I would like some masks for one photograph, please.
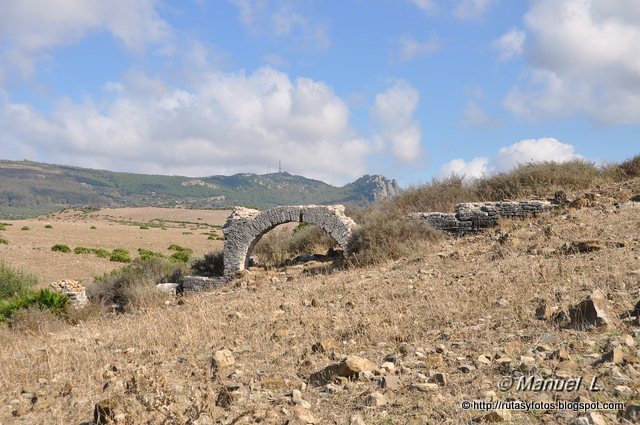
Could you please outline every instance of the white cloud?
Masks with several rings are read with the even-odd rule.
[[[326,25],[313,19],[299,11],[300,4],[292,0],[228,0],[238,8],[242,22],[246,29],[257,36],[284,37],[294,38],[299,46],[307,50],[324,50],[330,47],[331,42]]]
[[[1,2],[0,25],[0,60],[7,62],[25,78],[33,74],[36,61],[39,55],[58,46],[77,42],[91,32],[106,31],[121,42],[130,51],[141,51],[147,44],[165,42],[171,37],[171,30],[168,24],[160,18],[156,10],[157,0],[114,0],[107,2],[100,0],[5,0]]]
[[[526,38],[525,32],[517,29],[512,29],[493,42],[493,47],[499,52],[500,60],[507,60],[522,54],[523,48]]]
[[[435,0],[411,0],[411,2],[419,8],[426,12],[430,13],[436,10],[437,6]]]
[[[499,120],[488,115],[475,101],[472,100],[468,102],[463,111],[462,121],[462,125],[467,127],[472,126],[477,126],[487,128],[493,128],[500,124]]]
[[[455,159],[443,165],[438,173],[438,177],[447,177],[453,175],[462,176],[466,182],[473,179],[511,170],[519,165],[543,162],[566,162],[583,158],[576,153],[573,145],[562,143],[553,138],[541,138],[539,139],[527,139],[500,149],[497,155],[491,159],[484,157],[477,157],[468,162],[463,159]]]
[[[403,61],[409,61],[418,57],[421,56],[438,51],[441,47],[441,43],[437,37],[433,36],[423,41],[419,41],[411,37],[404,37],[400,39],[400,43],[398,55],[398,58]]]
[[[485,157],[477,157],[466,163],[462,158],[455,159],[443,165],[438,174],[439,177],[444,178],[451,176],[457,176],[463,178],[464,182],[469,182],[475,179],[485,177],[488,170],[489,158]]]
[[[375,99],[372,115],[380,125],[379,141],[384,145],[389,145],[394,159],[402,163],[417,164],[423,159],[424,154],[421,146],[422,132],[419,122],[414,117],[419,101],[419,92],[406,81],[397,81],[384,92],[377,95]]]
[[[454,8],[453,12],[454,16],[459,19],[466,20],[473,20],[481,18],[486,11],[494,2],[494,0],[460,0]]]
[[[13,103],[5,98],[0,100],[0,157],[14,158],[18,155],[33,159],[118,170],[196,176],[262,170],[281,159],[286,170],[334,183],[342,183],[366,173],[367,159],[373,151],[371,143],[358,135],[349,125],[349,108],[325,83],[302,78],[293,81],[285,74],[267,67],[248,75],[242,72],[230,74],[207,72],[189,88],[170,87],[163,81],[149,77],[142,73],[131,73],[124,82],[109,84],[104,98],[77,103],[61,100],[50,114],[44,114],[27,105]]]
[[[633,0],[611,0],[607,1],[585,0],[535,0],[525,17],[525,23],[528,34],[524,49],[529,67],[527,81],[521,86],[514,87],[505,100],[506,106],[515,113],[530,120],[551,117],[572,115],[578,113],[585,114],[595,122],[607,124],[640,124],[640,2]]]

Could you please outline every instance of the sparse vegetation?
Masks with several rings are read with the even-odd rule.
[[[68,303],[68,297],[48,289],[42,289],[37,292],[25,292],[3,301],[0,301],[0,321],[4,321],[11,317],[16,311],[28,308],[34,306],[48,310],[55,315],[59,316],[65,313]]]
[[[138,254],[140,259],[144,260],[148,260],[154,258],[164,258],[167,257],[163,254],[159,252],[154,251],[143,248],[138,248]]]
[[[23,226],[21,229],[21,231],[29,231],[30,229],[30,227],[28,226]]]
[[[168,250],[172,251],[181,252],[185,252],[189,254],[193,252],[190,248],[186,248],[181,246],[177,244],[171,244],[168,248]]]
[[[300,223],[293,231],[285,226],[276,228],[269,232],[257,243],[253,252],[257,257],[261,265],[274,266],[279,264],[288,259],[304,254],[324,254],[331,248],[335,248],[336,244],[334,239],[323,230],[317,227],[308,225],[307,223]]]
[[[7,239],[0,236],[0,245],[8,245],[9,243],[9,241]]]
[[[92,248],[91,251],[94,254],[98,257],[101,258],[110,258],[111,254],[111,252],[105,249],[101,248]]]
[[[95,230],[98,228],[94,225],[92,225],[91,227],[90,225],[90,230]]]
[[[186,251],[178,251],[174,253],[169,257],[169,258],[176,261],[184,263],[188,262],[190,258],[190,254]]]
[[[6,230],[7,225],[8,226],[10,226],[13,224],[8,223],[0,222],[0,231]]]
[[[115,248],[111,253],[110,257],[110,261],[114,262],[129,263],[133,260],[132,259],[128,250],[121,248]]]
[[[138,227],[140,228],[138,229],[145,230],[149,230],[150,227],[147,225],[142,225]]]
[[[93,301],[105,306],[118,305],[123,312],[157,303],[164,298],[164,295],[158,292],[155,287],[158,283],[173,282],[178,281],[182,275],[184,270],[182,266],[176,263],[167,261],[157,257],[146,259],[138,258],[129,265],[97,278],[92,285],[87,286],[87,295]]]
[[[191,265],[191,269],[194,274],[199,276],[216,277],[224,275],[224,260],[222,251],[206,253],[203,258],[195,260]]]
[[[37,278],[31,274],[16,270],[8,266],[4,263],[0,261],[0,300],[3,300],[26,293],[37,283]]]
[[[70,250],[69,246],[62,244],[57,244],[51,247],[51,251],[58,252],[66,253],[70,253],[71,252],[71,248]]]
[[[51,224],[47,224],[43,227],[46,229],[53,229],[53,226]]]
[[[74,253],[77,254],[89,254],[93,251],[90,249],[85,247],[79,246],[74,249]]]

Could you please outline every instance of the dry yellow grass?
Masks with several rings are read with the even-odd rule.
[[[116,248],[125,248],[135,256],[139,247],[168,254],[172,254],[167,249],[170,244],[176,244],[193,249],[195,255],[200,256],[208,252],[222,249],[223,241],[208,240],[210,232],[214,230],[217,235],[222,236],[221,231],[210,227],[223,225],[230,211],[157,208],[124,208],[122,209],[105,209],[87,214],[80,211],[70,210],[35,219],[27,220],[5,221],[11,225],[1,232],[2,236],[9,241],[8,245],[0,245],[0,258],[12,266],[36,274],[43,285],[61,279],[74,279],[87,284],[96,276],[122,266],[123,265],[91,254],[78,255],[52,252],[51,247],[56,244],[64,244],[73,249],[79,246],[91,248],[103,248],[110,251]],[[165,230],[160,227],[139,228],[141,223],[150,223],[154,226],[160,226],[161,219]],[[46,224],[51,224],[52,228],[44,228]],[[20,230],[26,225],[30,230]]]
[[[72,327],[64,325],[30,334],[0,328],[0,423],[63,424],[91,421],[95,403],[109,399],[123,423],[300,423],[300,408],[292,403],[291,391],[298,388],[311,407],[307,410],[322,424],[346,424],[355,413],[368,424],[467,423],[484,412],[461,410],[460,402],[488,398],[491,390],[499,401],[512,397],[524,400],[574,399],[578,395],[593,401],[638,402],[638,363],[591,365],[596,359],[618,343],[629,355],[638,357],[637,346],[624,345],[627,336],[640,345],[637,321],[617,319],[616,328],[605,332],[561,330],[548,321],[536,320],[534,312],[540,299],[561,308],[580,302],[597,287],[607,294],[613,317],[631,310],[640,297],[639,208],[616,209],[613,199],[602,197],[595,207],[567,211],[525,221],[504,221],[500,229],[458,239],[448,238],[420,247],[413,255],[381,266],[337,272],[329,275],[310,275],[300,266],[269,272],[254,270],[226,287],[177,299],[163,306],[125,315],[99,316]],[[602,392],[501,392],[496,386],[501,377],[520,367],[524,357],[533,357],[536,368],[575,376],[598,376]],[[308,383],[309,376],[347,355],[359,355],[380,366],[387,355],[394,355],[401,382],[399,389],[380,390],[376,380],[343,381],[331,387],[315,387]],[[575,412],[539,412],[512,413],[511,424],[570,423],[579,415]],[[599,252],[571,255],[549,254],[568,240],[598,239],[603,248]],[[223,347],[231,350],[237,363],[212,375],[210,368],[212,354]],[[424,392],[412,388],[437,371],[446,374],[446,384]],[[379,407],[365,406],[368,393],[381,390],[388,403]],[[314,352],[312,346],[320,340],[335,338],[336,345],[326,352]],[[239,388],[231,405],[222,408],[224,389],[230,386]],[[572,359],[568,364],[546,356],[563,348]],[[614,390],[617,385],[627,385],[631,393],[621,395]],[[480,354],[492,359],[486,367],[476,363]],[[459,367],[467,363],[478,367],[465,374]],[[615,423],[618,412],[601,413]],[[632,193],[640,189],[638,183],[625,189]]]

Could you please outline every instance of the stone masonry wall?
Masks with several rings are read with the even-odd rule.
[[[411,218],[424,220],[432,226],[437,229],[453,233],[461,234],[486,228],[496,226],[500,218],[523,218],[545,212],[550,210],[552,206],[551,202],[536,200],[527,200],[514,202],[460,203],[455,208],[455,213],[442,213],[438,212],[424,213],[415,213],[410,215]]]
[[[290,222],[306,222],[323,229],[329,233],[345,251],[353,230],[355,229],[356,223],[344,214],[344,206],[340,205],[326,206],[308,205],[304,206],[282,206],[263,211],[238,207],[230,215],[222,229],[225,237],[224,252],[224,273],[226,278],[230,278],[247,267],[249,258],[254,247],[263,235],[278,225]]]

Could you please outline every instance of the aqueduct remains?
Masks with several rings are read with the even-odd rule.
[[[332,236],[345,252],[353,230],[358,226],[352,219],[345,215],[345,209],[343,205],[322,206],[312,205],[303,206],[282,206],[263,211],[239,207],[236,207],[225,223],[222,230],[225,237],[224,250],[224,274],[227,279],[231,278],[248,267],[252,251],[262,236],[280,224],[292,222],[305,222],[316,226],[324,230]]]

